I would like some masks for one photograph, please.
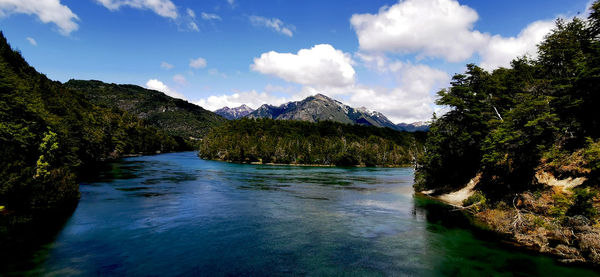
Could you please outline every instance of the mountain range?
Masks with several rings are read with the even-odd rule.
[[[370,111],[363,107],[359,108],[353,108],[338,101],[322,94],[318,94],[299,101],[290,102],[277,106],[265,104],[254,110],[245,105],[235,108],[225,107],[214,112],[225,118],[231,120],[238,119],[243,117],[254,118],[267,118],[281,120],[296,120],[312,122],[316,122],[328,120],[342,123],[363,125],[390,128],[395,130],[412,132],[417,131],[427,131],[429,126],[423,122],[393,124],[384,114],[374,111]]]
[[[232,120],[241,118],[246,116],[254,111],[255,110],[251,108],[244,104],[240,106],[233,108],[226,107],[219,109],[213,112],[229,120]]]

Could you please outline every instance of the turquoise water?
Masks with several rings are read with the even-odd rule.
[[[43,245],[22,265],[13,265],[11,273],[41,275],[92,275],[169,276],[192,275],[217,276],[402,276],[406,275],[427,276],[483,276],[500,275],[587,276],[595,273],[586,269],[561,266],[549,258],[519,251],[494,242],[461,223],[461,219],[424,199],[414,198],[412,188],[413,170],[408,168],[334,168],[246,165],[201,160],[192,152],[128,158],[112,164],[94,182],[81,184],[81,199],[77,208],[49,243]]]

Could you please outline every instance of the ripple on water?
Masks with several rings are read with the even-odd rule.
[[[517,271],[529,275],[564,275],[583,276],[596,274],[589,270],[558,265],[548,258],[522,253],[479,238],[452,218],[429,207],[421,200],[413,198],[412,186],[413,170],[406,168],[337,168],[245,165],[199,160],[194,152],[186,152],[128,158],[110,165],[95,181],[81,185],[81,200],[77,209],[60,232],[47,247],[28,263],[34,265],[25,271],[37,275],[152,275],[167,276],[190,275],[244,275],[251,276],[278,275],[343,276],[465,275],[476,276],[511,275]]]

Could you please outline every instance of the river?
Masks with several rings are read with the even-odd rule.
[[[81,184],[81,199],[78,206],[47,243],[39,246],[27,260],[10,267],[0,274],[57,275],[98,275],[169,276],[192,275],[219,276],[227,275],[268,276],[393,276],[406,275],[429,276],[499,275],[586,276],[596,274],[588,269],[562,265],[547,257],[518,250],[497,242],[486,233],[469,228],[460,217],[426,199],[415,197],[412,188],[413,170],[409,168],[343,168],[247,165],[201,160],[193,151],[128,158],[109,164],[94,181]]]

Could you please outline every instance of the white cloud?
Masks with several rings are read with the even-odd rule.
[[[251,23],[256,26],[265,27],[269,28],[284,35],[291,37],[293,36],[293,30],[295,30],[295,26],[287,24],[284,24],[284,22],[277,18],[270,19],[265,17],[253,15],[249,17]]]
[[[187,84],[187,80],[186,79],[183,75],[179,74],[177,74],[173,76],[173,81],[180,85],[185,85]]]
[[[234,0],[226,0],[229,5],[231,8],[235,8],[237,5],[236,1]]]
[[[371,51],[408,53],[417,53],[422,57],[435,57],[444,58],[452,62],[462,61],[472,56],[475,51],[487,42],[487,36],[477,31],[472,31],[473,25],[478,20],[478,14],[468,6],[461,5],[455,0],[405,0],[389,7],[384,7],[380,9],[378,14],[356,14],[351,17],[351,23],[357,34],[361,50]]]
[[[395,77],[396,83],[395,88],[375,87],[370,87],[355,82],[355,73],[349,55],[335,49],[329,45],[318,45],[310,49],[302,49],[297,54],[268,52],[255,59],[252,69],[261,73],[273,75],[288,81],[304,85],[300,91],[294,94],[294,89],[289,87],[284,93],[294,95],[290,99],[298,100],[314,94],[321,93],[332,97],[336,97],[354,107],[364,106],[371,110],[375,110],[382,113],[394,122],[411,122],[429,120],[435,108],[433,104],[434,96],[433,92],[447,86],[450,78],[448,74],[444,72],[425,65],[415,65],[398,61],[391,61],[383,55],[371,55],[359,53],[356,55],[368,66],[372,65],[380,74],[387,74]],[[284,91],[282,87],[268,86],[264,91],[271,92]]]
[[[210,96],[206,98],[199,100],[196,104],[206,109],[214,111],[223,107],[237,107],[243,104],[255,109],[266,103],[274,105],[279,105],[284,103],[290,101],[288,98],[282,97],[278,97],[265,92],[258,92],[255,90],[250,91],[240,92],[229,95]]]
[[[349,89],[349,93],[350,97],[348,103],[352,106],[357,107],[364,106],[368,108],[382,113],[392,121],[396,123],[403,122],[409,123],[417,121],[429,120],[434,112],[434,108],[433,104],[434,96],[432,92],[448,85],[449,78],[448,74],[444,72],[425,65],[421,65],[403,64],[402,68],[397,71],[399,85],[394,89],[382,88],[372,88],[361,85],[357,85]]]
[[[75,21],[79,20],[78,16],[71,11],[66,5],[62,5],[59,0],[0,0],[0,17],[15,13],[20,13],[30,15],[36,15],[41,22],[46,23],[53,23],[58,27],[61,34],[68,35],[79,28],[78,24]]]
[[[207,66],[207,62],[204,58],[200,57],[199,57],[195,59],[191,59],[189,65],[191,67],[197,69],[203,68]]]
[[[173,66],[175,65],[170,64],[167,62],[163,61],[162,63],[161,61],[160,67],[165,69],[169,70],[175,67]]]
[[[133,8],[142,9],[148,9],[153,11],[160,16],[175,19],[178,17],[177,9],[173,2],[169,0],[95,0],[100,4],[112,11],[120,9],[120,7],[124,6],[128,6]]]
[[[188,23],[188,27],[192,30],[195,31],[199,31],[199,28],[197,24],[196,23],[196,22],[191,21]]]
[[[196,15],[194,11],[192,9],[188,8],[186,9],[186,13],[187,13],[189,17],[194,18],[196,17]]]
[[[159,91],[164,93],[169,96],[176,98],[185,99],[185,98],[186,97],[181,94],[170,88],[162,82],[156,79],[150,79],[146,84],[146,88]]]
[[[493,36],[485,47],[479,50],[482,59],[480,66],[487,70],[492,70],[498,67],[509,67],[512,60],[523,55],[528,55],[531,57],[537,57],[537,44],[542,41],[545,35],[549,33],[554,26],[554,21],[537,21],[530,24],[519,33],[517,37],[511,37],[507,38],[497,35]]]
[[[379,53],[375,54],[363,53],[359,52],[354,55],[361,60],[366,67],[372,70],[375,70],[381,73],[392,72],[397,72],[404,67],[403,62],[397,61],[393,62],[389,62],[387,57],[384,55]]]
[[[36,46],[37,46],[37,43],[35,39],[30,37],[26,37],[26,39],[31,45]]]
[[[310,49],[301,49],[297,54],[289,53],[280,53],[273,51],[262,54],[259,58],[255,58],[254,62],[251,66],[252,70],[265,74],[272,75],[283,79],[287,81],[304,85],[321,86],[346,86],[354,83],[355,79],[355,72],[352,66],[352,60],[350,55],[334,48],[328,44],[316,45]]]
[[[222,20],[222,19],[219,15],[215,14],[213,14],[202,12],[201,15],[202,19],[207,20]]]
[[[377,14],[356,14],[352,16],[351,23],[357,34],[362,52],[379,53],[387,53],[416,54],[418,59],[427,57],[442,58],[451,62],[461,62],[478,54],[482,58],[481,66],[487,69],[492,69],[498,66],[508,66],[511,60],[526,54],[536,56],[536,46],[553,26],[553,21],[537,21],[524,28],[517,37],[504,37],[481,32],[472,28],[478,19],[478,15],[476,11],[465,5],[461,5],[455,0],[403,0],[392,6],[381,8]]]

